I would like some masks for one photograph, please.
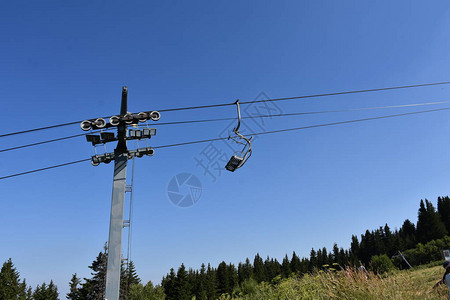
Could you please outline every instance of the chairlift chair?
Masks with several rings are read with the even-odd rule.
[[[238,99],[235,103],[237,107],[238,118],[238,122],[237,126],[232,131],[237,135],[233,137],[231,136],[227,139],[231,139],[235,142],[243,145],[243,149],[237,152],[232,156],[228,162],[225,167],[229,171],[233,172],[237,169],[243,166],[250,157],[252,153],[252,145],[251,143],[252,137],[248,138],[241,134],[239,131],[241,119],[239,100]]]

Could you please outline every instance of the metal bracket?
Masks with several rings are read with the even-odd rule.
[[[129,227],[130,227],[130,220],[124,220],[123,222],[123,226],[124,228]]]

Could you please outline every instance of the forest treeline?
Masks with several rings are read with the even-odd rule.
[[[386,224],[374,230],[368,230],[359,237],[352,234],[350,248],[345,249],[335,244],[332,249],[323,248],[311,249],[309,257],[299,257],[295,252],[279,261],[275,258],[262,257],[257,253],[253,259],[248,258],[236,265],[222,261],[217,267],[202,264],[200,269],[187,269],[183,264],[176,269],[172,269],[162,280],[161,285],[154,286],[151,282],[143,284],[137,275],[134,265],[131,261],[130,268],[122,270],[121,299],[165,299],[169,300],[190,299],[216,299],[225,294],[231,295],[245,294],[250,287],[262,282],[272,282],[295,275],[301,276],[314,270],[337,269],[349,266],[370,268],[374,258],[386,257],[391,258],[396,256],[401,250],[412,266],[442,259],[441,250],[450,247],[450,198],[446,196],[437,198],[437,210],[428,199],[420,201],[417,223],[413,223],[408,219],[403,222],[401,228],[393,230]],[[0,299],[58,299],[56,286],[52,282],[48,285],[43,284],[34,290],[27,286],[25,280],[21,282],[11,260],[4,263],[0,273]],[[107,254],[105,249],[97,257],[89,268],[92,270],[90,278],[79,279],[75,273],[70,283],[70,292],[66,295],[67,299],[77,300],[92,299],[103,299],[105,279]],[[398,268],[408,267],[403,260],[392,260]],[[39,293],[45,292],[53,295],[46,298],[39,298]]]
[[[443,258],[440,250],[446,247],[450,247],[450,239],[447,235],[450,231],[450,197],[438,197],[436,209],[430,201],[426,199],[420,201],[417,223],[415,224],[408,219],[404,221],[400,229],[392,230],[387,224],[372,231],[368,230],[359,237],[352,234],[350,248],[346,249],[340,247],[335,243],[331,251],[325,247],[318,249],[311,249],[309,257],[299,258],[294,250],[291,256],[285,255],[281,262],[274,258],[267,257],[263,258],[257,253],[252,260],[248,258],[236,266],[230,263],[222,262],[216,267],[202,265],[200,270],[188,269],[182,264],[176,271],[172,269],[163,279],[161,284],[168,300],[183,299],[190,299],[194,296],[198,299],[216,299],[223,294],[231,295],[240,293],[251,281],[260,282],[271,282],[280,278],[286,278],[294,274],[300,275],[322,269],[337,268],[349,266],[370,268],[373,257],[386,256],[390,258],[397,255],[400,250],[414,264],[420,264]],[[403,260],[393,260],[400,269],[407,266]]]
[[[11,259],[9,259],[5,262],[4,262],[0,271],[0,299],[3,300],[17,299],[24,300],[54,300],[58,299],[58,291],[56,286],[51,280],[49,284],[43,283],[39,285],[33,290],[31,286],[28,286],[25,279],[21,280],[19,273],[16,269]]]

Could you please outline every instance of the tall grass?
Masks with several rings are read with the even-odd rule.
[[[381,276],[370,272],[363,272],[353,268],[349,268],[338,272],[323,272],[302,276],[301,278],[293,277],[286,279],[279,279],[270,284],[264,282],[248,290],[252,290],[249,294],[245,294],[241,291],[238,295],[232,298],[224,296],[220,299],[273,300],[278,299],[282,300],[293,299],[370,299],[378,300],[383,299],[416,299],[420,300],[433,299],[447,299],[447,289],[444,284],[433,290],[433,285],[440,279],[444,271],[442,267],[432,267],[432,268],[408,271],[398,271]]]

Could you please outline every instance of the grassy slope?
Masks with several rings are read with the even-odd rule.
[[[441,266],[417,269],[410,271],[398,271],[383,277],[375,275],[371,273],[367,275],[352,269],[345,271],[333,273],[331,272],[305,276],[300,279],[293,278],[281,280],[276,285],[264,283],[260,284],[255,287],[250,288],[251,292],[245,296],[238,297],[233,299],[263,300],[268,299],[363,299],[421,299],[447,299],[447,289],[444,284],[435,289],[431,288],[440,279],[444,271]],[[226,297],[222,297],[222,299],[231,299]]]

